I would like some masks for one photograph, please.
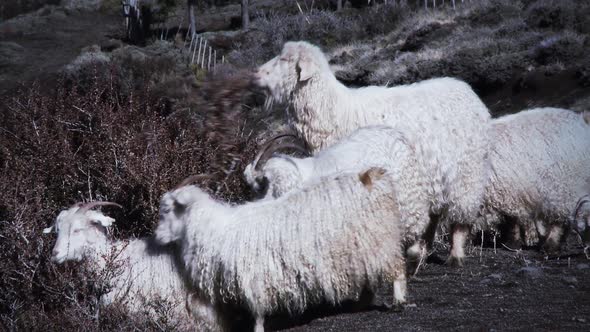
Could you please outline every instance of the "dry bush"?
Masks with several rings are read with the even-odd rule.
[[[328,48],[358,40],[368,39],[381,34],[386,33],[394,29],[402,18],[410,12],[409,7],[397,5],[380,5],[357,10],[349,10],[341,12],[336,12],[329,10],[319,10],[315,9],[292,15],[281,13],[271,12],[257,18],[252,23],[251,32],[242,35],[239,41],[235,41],[233,49],[229,56],[229,61],[238,66],[249,68],[260,65],[280,52],[285,42],[295,40],[304,40]]]
[[[250,198],[242,179],[243,165],[251,160],[256,146],[253,132],[264,129],[257,121],[249,121],[253,112],[243,112],[244,103],[250,95],[248,75],[236,75],[214,79],[196,97],[197,108],[190,110],[173,110],[151,91],[148,85],[123,95],[121,68],[111,66],[110,71],[85,75],[84,85],[79,86],[73,81],[65,80],[39,83],[2,98],[0,124],[0,270],[0,326],[9,330],[154,330],[166,325],[165,313],[159,323],[140,317],[132,317],[116,306],[111,306],[99,313],[96,300],[104,291],[99,278],[86,271],[81,264],[70,263],[57,267],[49,261],[54,236],[41,234],[42,229],[50,224],[60,210],[82,200],[108,200],[120,203],[125,208],[108,214],[119,220],[114,236],[122,238],[149,234],[157,221],[157,211],[161,195],[187,176],[208,171],[216,177],[204,185],[217,197],[236,201]],[[152,80],[148,71],[134,74],[147,81]],[[164,313],[166,305],[155,303]]]

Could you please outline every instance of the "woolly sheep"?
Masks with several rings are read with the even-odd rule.
[[[413,134],[385,126],[369,126],[357,130],[337,143],[319,152],[316,156],[303,158],[280,155],[270,158],[261,170],[257,170],[258,157],[265,152],[261,150],[255,161],[247,166],[244,173],[249,184],[255,188],[261,183],[268,183],[265,199],[272,199],[280,197],[290,191],[302,188],[324,177],[341,173],[358,171],[372,167],[387,168],[391,178],[398,188],[397,197],[400,207],[400,214],[404,232],[403,240],[407,247],[419,240],[422,235],[431,236],[426,231],[431,221],[429,215],[434,208],[433,204],[438,198],[434,196],[431,188],[440,187],[443,179],[437,177],[436,170],[420,168],[421,165],[431,165],[435,162],[420,163],[428,158],[431,154],[416,148],[412,143],[415,139]],[[413,247],[408,251],[409,261],[417,261],[425,251],[418,247]],[[432,229],[436,229],[436,225],[431,225]]]
[[[433,153],[427,159],[435,164],[425,165],[426,169],[435,170],[434,177],[445,179],[441,187],[433,188],[433,196],[439,197],[434,204],[440,207],[434,214],[446,214],[452,223],[468,223],[477,218],[488,172],[487,154],[488,142],[486,135],[490,117],[488,110],[467,83],[451,78],[440,78],[390,88],[374,86],[354,89],[348,88],[339,82],[331,71],[327,59],[318,47],[305,42],[289,42],[284,45],[281,54],[259,67],[255,75],[255,83],[269,91],[272,100],[290,102],[294,106],[290,116],[296,130],[309,145],[314,153],[342,139],[356,129],[369,125],[384,124],[417,133],[415,145]],[[449,263],[460,263],[462,258],[452,253]]]
[[[104,306],[114,303],[121,303],[131,312],[144,312],[147,305],[161,299],[172,309],[173,323],[177,329],[188,330],[199,328],[203,330],[219,330],[220,326],[217,322],[211,307],[193,297],[187,298],[189,292],[178,268],[182,265],[174,261],[174,248],[158,246],[151,238],[134,239],[129,241],[110,241],[107,236],[107,230],[115,220],[90,208],[100,205],[117,205],[109,202],[92,202],[84,205],[78,204],[60,212],[53,225],[45,229],[44,233],[57,232],[57,238],[52,254],[52,261],[59,264],[69,261],[84,261],[90,270],[101,272],[105,271],[110,280],[106,280],[111,289],[100,297],[100,305]],[[192,313],[187,313],[186,300],[191,302]],[[147,312],[157,320],[157,313],[153,311]],[[191,315],[199,320],[191,319]]]
[[[583,185],[590,183],[590,127],[583,118],[588,114],[578,114],[568,110],[553,108],[537,108],[501,117],[492,121],[491,132],[492,145],[490,151],[491,171],[489,181],[485,191],[483,219],[482,226],[494,227],[504,218],[509,217],[517,223],[516,227],[523,228],[529,232],[537,232],[544,241],[544,249],[551,251],[559,247],[561,238],[565,234],[564,227],[568,227],[576,202],[588,192]],[[462,249],[467,234],[453,231],[453,244]]]
[[[178,242],[187,272],[199,294],[207,301],[215,305],[226,303],[245,305],[256,319],[255,331],[263,331],[264,317],[279,310],[297,314],[312,305],[324,302],[336,304],[348,299],[357,300],[363,290],[374,292],[380,283],[393,278],[395,304],[405,303],[406,286],[405,263],[400,249],[399,218],[398,205],[389,176],[381,169],[371,169],[363,173],[344,174],[338,177],[326,178],[299,191],[291,192],[275,200],[258,201],[234,206],[216,201],[198,187],[191,185],[166,193],[161,200],[159,224],[155,232],[156,239],[162,244]]]

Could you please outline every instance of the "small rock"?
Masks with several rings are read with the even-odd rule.
[[[411,304],[407,304],[406,307],[409,308],[416,308],[417,306],[417,304],[413,303],[409,303]]]
[[[490,283],[494,281],[500,281],[502,277],[502,275],[498,273],[493,274],[489,275],[480,281],[480,284],[486,284]]]
[[[481,280],[480,283],[481,284],[488,284],[492,282],[492,279],[489,278],[485,278]]]
[[[576,277],[572,276],[565,276],[563,277],[562,278],[563,282],[567,284],[567,285],[571,285],[576,286],[578,283],[578,281]]]
[[[581,264],[577,264],[576,267],[578,270],[582,270],[589,269],[590,267],[590,265],[585,263],[579,263]]]
[[[543,276],[543,273],[542,268],[538,267],[530,266],[526,266],[528,267],[519,268],[521,269],[517,270],[517,274],[524,276],[528,278],[535,279],[539,278]]]

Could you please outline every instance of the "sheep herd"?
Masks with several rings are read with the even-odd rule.
[[[418,263],[424,259],[440,224],[451,230],[451,251],[447,263],[460,266],[464,264],[464,246],[471,230],[496,228],[501,223],[509,223],[510,234],[530,244],[540,242],[546,251],[557,250],[570,229],[577,231],[584,241],[590,242],[590,114],[552,108],[533,109],[495,119],[467,83],[451,78],[437,78],[405,86],[349,88],[337,81],[322,50],[305,42],[287,42],[279,55],[258,68],[254,75],[255,84],[265,89],[273,100],[290,104],[288,119],[310,155],[300,158],[278,153],[263,162],[259,156],[286,146],[267,144],[252,163],[245,168],[244,177],[253,190],[261,192],[262,199],[238,205],[218,201],[194,184],[195,176],[163,195],[160,203],[159,222],[153,236],[129,241],[113,241],[106,235],[114,220],[91,208],[115,203],[101,202],[77,204],[59,214],[53,226],[44,231],[58,233],[52,259],[57,263],[84,260],[92,269],[104,269],[110,253],[115,253],[123,271],[112,278],[110,291],[101,297],[101,304],[122,303],[132,312],[142,310],[146,301],[161,299],[169,302],[178,328],[190,330],[228,330],[236,316],[230,308],[243,308],[253,317],[255,331],[264,331],[264,318],[279,312],[298,314],[316,304],[338,305],[347,300],[358,300],[366,292],[372,297],[383,284],[392,283],[391,306],[403,306],[406,300],[406,275],[417,272]]]

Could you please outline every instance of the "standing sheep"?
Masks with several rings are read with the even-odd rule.
[[[490,137],[493,143],[490,149],[491,172],[484,199],[484,225],[493,226],[507,217],[513,220],[517,229],[514,233],[519,234],[518,227],[530,232],[537,232],[544,241],[544,248],[549,251],[557,249],[572,216],[579,198],[589,193],[583,187],[590,182],[590,126],[584,120],[585,115],[577,114],[569,110],[552,108],[539,108],[501,117],[492,121]],[[453,232],[453,245],[462,252],[467,233]]]
[[[477,216],[483,193],[488,170],[487,156],[488,142],[486,135],[490,117],[488,110],[468,84],[452,78],[439,78],[391,88],[374,86],[355,89],[348,88],[338,81],[330,69],[327,59],[318,47],[305,42],[289,42],[284,45],[281,54],[260,67],[255,74],[255,81],[259,86],[267,89],[274,100],[291,102],[293,107],[290,117],[297,131],[307,142],[314,153],[333,144],[358,128],[381,123],[417,133],[415,145],[431,154],[427,159],[431,164],[423,167],[432,171],[432,177],[443,179],[442,186],[431,188],[433,197],[438,197],[433,204],[439,208],[432,212],[437,215],[445,214],[457,229],[467,228],[463,224],[473,221]],[[462,257],[452,255],[448,263],[461,264]]]
[[[405,303],[406,284],[405,265],[400,246],[398,203],[389,176],[381,169],[371,169],[362,173],[344,174],[335,178],[327,178],[301,190],[292,192],[277,199],[254,202],[234,206],[216,201],[196,186],[187,186],[164,194],[160,207],[160,221],[155,233],[156,240],[163,244],[178,242],[187,272],[198,294],[206,301],[216,305],[227,303],[246,306],[256,319],[255,331],[264,331],[264,317],[279,310],[297,314],[312,305],[324,302],[338,304],[345,300],[358,300],[363,291],[374,292],[384,281],[393,279],[395,304]]]
[[[105,271],[111,280],[106,280],[110,288],[109,292],[100,297],[100,305],[104,306],[114,303],[121,303],[131,312],[144,312],[149,304],[159,300],[170,306],[175,329],[188,330],[198,328],[205,330],[217,330],[221,327],[217,322],[212,308],[192,296],[188,298],[189,293],[178,267],[182,265],[174,261],[175,248],[158,246],[151,238],[136,239],[129,241],[112,241],[107,238],[107,230],[115,220],[91,209],[100,205],[119,205],[107,202],[92,202],[85,204],[77,204],[59,213],[54,225],[44,229],[44,233],[57,232],[57,240],[52,252],[52,261],[59,264],[69,261],[79,261],[84,260],[91,271],[101,272]],[[186,304],[187,299],[191,303],[192,314],[187,313]],[[157,319],[159,314],[149,310],[150,315]],[[197,317],[196,321],[190,317]]]
[[[299,158],[283,155],[279,155],[269,159],[260,171],[258,168],[259,158],[265,151],[261,150],[255,161],[247,166],[244,173],[248,183],[255,189],[260,183],[267,183],[268,187],[265,199],[273,199],[284,195],[290,191],[300,189],[324,177],[346,172],[355,172],[372,167],[387,168],[391,178],[397,188],[397,197],[400,207],[400,215],[404,232],[404,244],[408,246],[420,240],[421,235],[426,235],[427,241],[429,236],[435,236],[425,231],[436,229],[436,225],[429,225],[431,221],[429,215],[434,208],[433,204],[437,199],[430,188],[440,187],[443,179],[435,177],[436,170],[423,169],[419,166],[435,164],[432,162],[424,162],[429,155],[414,147],[415,134],[403,132],[397,129],[385,126],[368,126],[355,131],[349,136],[311,157]],[[408,259],[414,262],[418,261],[423,253],[420,248],[414,247],[408,251]]]

